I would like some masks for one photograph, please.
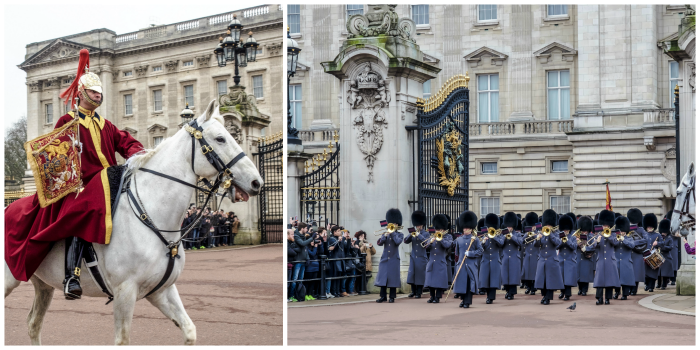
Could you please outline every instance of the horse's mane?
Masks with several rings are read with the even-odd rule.
[[[160,144],[153,149],[145,149],[133,155],[126,161],[126,165],[128,169],[133,170],[138,169],[143,166],[157,153],[164,147],[164,145],[171,141],[172,137],[167,137],[169,138],[164,139]],[[212,120],[213,119],[224,125],[224,120],[222,116],[218,114],[212,116]]]

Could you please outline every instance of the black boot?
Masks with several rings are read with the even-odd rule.
[[[64,294],[67,300],[81,299],[82,289],[80,285],[80,264],[82,257],[84,244],[82,239],[75,237],[70,237],[65,239],[65,278],[63,282],[64,286]]]
[[[615,291],[614,296],[613,294],[613,299],[618,299],[618,298],[620,294],[618,291]]]
[[[596,305],[599,305],[603,303],[602,300],[602,298],[596,298]]]
[[[387,301],[387,299],[384,295],[384,297],[381,297],[375,301],[378,303],[381,303]]]
[[[561,292],[559,296],[557,297],[560,299],[562,299],[564,296],[564,292]]]
[[[610,303],[609,299],[605,299],[605,304],[607,305],[611,304]]]

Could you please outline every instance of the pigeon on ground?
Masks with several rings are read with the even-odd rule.
[[[576,303],[575,301],[572,305],[567,308],[568,309],[572,311],[574,311],[576,308]]]

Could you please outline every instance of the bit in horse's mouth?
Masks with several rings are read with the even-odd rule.
[[[247,202],[249,198],[250,197],[248,193],[243,190],[238,186],[234,184],[235,191],[235,195],[234,202]]]

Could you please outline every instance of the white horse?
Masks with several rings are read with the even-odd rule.
[[[688,229],[694,229],[695,217],[695,176],[694,163],[692,162],[688,165],[688,169],[677,189],[677,195],[674,210],[671,221],[671,232],[674,233],[681,229],[680,234],[686,237],[689,233]]]
[[[168,262],[166,247],[153,232],[142,223],[132,212],[127,196],[123,196],[118,204],[113,226],[111,241],[108,245],[93,244],[97,255],[104,280],[114,296],[113,308],[115,327],[115,344],[120,345],[129,344],[131,324],[136,301],[146,296],[163,278]],[[145,210],[160,230],[178,230],[195,189],[146,172],[135,170],[142,166],[195,185],[200,176],[213,182],[218,173],[202,154],[198,142],[195,151],[193,172],[191,137],[186,130],[182,129],[154,149],[130,158],[127,163],[130,169],[135,169],[132,181],[132,192],[134,180]],[[64,242],[59,240],[31,278],[35,291],[34,303],[27,319],[31,343],[39,346],[43,320],[52,299],[54,289],[62,290],[64,275]],[[185,311],[175,284],[185,265],[185,252],[180,248],[181,259],[176,259],[172,274],[164,285],[146,299],[182,330],[185,345],[193,345],[196,340],[196,327]],[[243,150],[226,129],[214,100],[196,121],[203,129],[203,137],[226,164]],[[249,157],[244,157],[231,168],[233,183],[228,192],[237,201],[247,201],[249,196],[258,194],[264,182]],[[81,280],[84,296],[97,297],[106,297],[88,273]],[[11,274],[6,263],[5,274],[5,298],[20,284]],[[177,232],[162,232],[163,236],[170,241],[176,241],[181,235]],[[82,271],[88,271],[83,262]]]

